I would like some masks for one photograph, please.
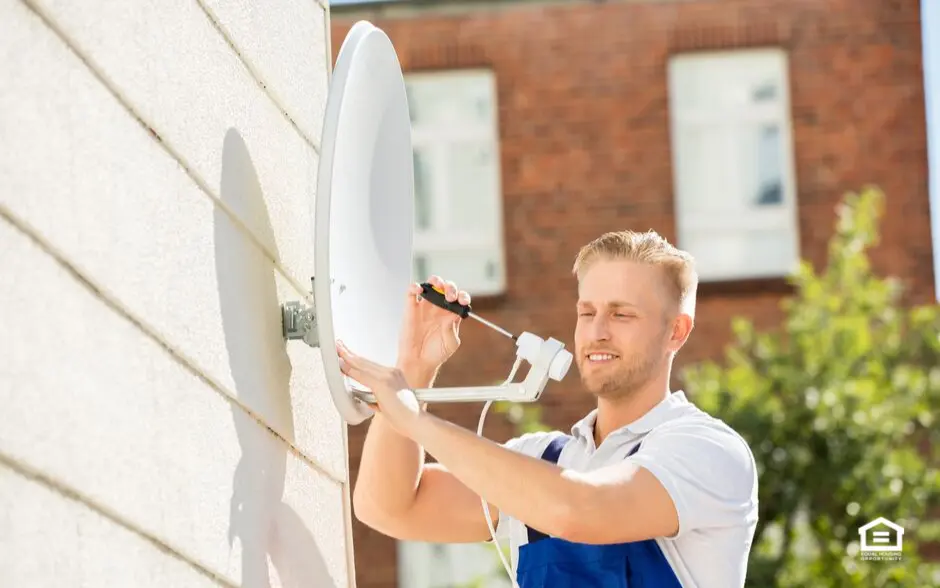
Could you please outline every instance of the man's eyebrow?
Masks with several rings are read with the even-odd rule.
[[[628,307],[633,308],[638,308],[637,305],[626,301],[619,300],[615,300],[601,306],[604,306],[614,308]],[[578,301],[576,306],[580,308],[587,307],[593,307],[597,306],[593,302],[587,301]]]
[[[638,305],[625,301],[616,300],[610,302],[608,306],[615,307],[627,307],[636,308]]]

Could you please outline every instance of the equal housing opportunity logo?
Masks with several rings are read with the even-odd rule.
[[[903,527],[883,517],[879,517],[858,529],[861,543],[862,560],[870,561],[899,561],[901,557],[904,531]]]

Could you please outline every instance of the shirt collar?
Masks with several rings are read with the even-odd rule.
[[[684,391],[680,390],[670,394],[641,417],[630,423],[610,433],[615,434],[626,431],[635,435],[647,433],[657,426],[674,418],[678,412],[689,404]],[[576,437],[593,439],[594,428],[598,410],[595,408],[571,427],[571,434]]]

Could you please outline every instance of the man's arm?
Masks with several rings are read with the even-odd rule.
[[[384,534],[397,539],[436,542],[480,542],[490,538],[480,497],[439,464],[425,464],[425,455],[419,444],[398,432],[380,412],[373,416],[366,435],[356,483],[353,493],[353,506],[356,517],[365,524]],[[426,370],[405,367],[403,371],[410,385],[423,388],[431,387],[436,374]],[[498,511],[491,507],[490,512],[494,527],[497,523]]]
[[[673,536],[695,527],[739,518],[742,522],[750,508],[754,477],[749,454],[743,444],[736,446],[725,437],[719,445],[711,438],[703,438],[699,430],[679,431],[648,443],[648,437],[640,454],[616,464],[588,472],[575,472],[510,450],[427,413],[417,418],[409,434],[466,486],[506,513],[548,534],[581,543],[618,543]]]

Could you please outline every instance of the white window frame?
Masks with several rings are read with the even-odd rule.
[[[671,140],[677,233],[677,244],[695,257],[701,282],[778,277],[786,276],[795,269],[800,258],[796,182],[790,109],[790,90],[787,53],[778,48],[757,48],[680,54],[673,56],[668,65]],[[742,208],[739,214],[688,212],[688,203],[697,195],[683,191],[689,184],[686,167],[678,156],[684,133],[692,128],[699,130],[710,126],[756,125],[774,122],[780,130],[782,182],[782,203],[766,209]],[[675,93],[680,91],[682,75],[693,74],[697,67],[717,67],[736,68],[741,58],[750,60],[759,59],[765,62],[768,74],[773,76],[780,94],[774,104],[739,106],[724,108],[682,109]],[[697,253],[696,248],[689,244],[694,235],[712,234],[717,235],[758,233],[770,230],[785,231],[789,240],[779,244],[786,249],[784,261],[774,265],[745,260],[744,254],[737,265],[720,267],[719,263]]]
[[[441,228],[448,217],[452,200],[446,173],[436,171],[431,174],[434,179],[430,190],[431,206],[430,230],[423,230],[416,226],[414,237],[414,253],[416,257],[423,254],[458,252],[463,253],[479,253],[496,260],[492,279],[474,283],[458,283],[459,288],[468,290],[473,295],[495,295],[504,292],[506,287],[506,260],[503,232],[503,205],[498,124],[498,96],[494,71],[483,68],[461,69],[405,73],[406,83],[415,80],[445,84],[466,76],[483,77],[488,84],[493,116],[483,124],[471,121],[449,123],[443,126],[412,124],[412,143],[415,150],[427,148],[431,156],[430,165],[436,170],[445,170],[444,147],[450,143],[468,141],[491,148],[493,155],[492,182],[480,197],[488,199],[493,211],[492,226],[486,231],[455,231]],[[428,276],[414,276],[419,280]],[[434,146],[443,147],[434,151]]]
[[[481,584],[483,588],[511,588],[512,584],[500,561],[493,545],[486,543],[465,543],[443,544],[407,541],[398,541],[398,585],[410,588],[448,588],[465,585],[473,581],[486,578]]]

